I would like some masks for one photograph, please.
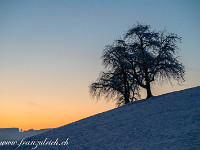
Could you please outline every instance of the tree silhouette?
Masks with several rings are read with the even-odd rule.
[[[173,33],[169,33],[166,31],[162,31],[158,32],[152,31],[149,25],[143,25],[139,23],[138,24],[129,29],[125,35],[123,40],[117,40],[111,45],[107,45],[104,50],[102,58],[104,67],[109,70],[106,72],[102,72],[96,82],[92,83],[90,86],[90,91],[92,95],[98,98],[104,96],[109,99],[114,97],[118,100],[117,104],[119,105],[128,103],[135,100],[140,96],[139,93],[140,88],[146,89],[147,93],[147,98],[150,98],[152,96],[151,89],[151,83],[157,81],[161,82],[165,81],[169,81],[171,82],[173,78],[180,83],[180,82],[184,81],[184,77],[185,71],[184,66],[179,62],[177,54],[178,52],[178,48],[177,43],[181,41],[180,37]]]
[[[132,68],[132,72],[135,79],[141,88],[146,89],[147,93],[147,98],[150,98],[152,95],[150,85],[151,82],[158,81],[163,82],[163,80],[167,80],[171,82],[172,78],[179,82],[184,81],[184,77],[185,71],[184,66],[178,60],[177,54],[178,50],[177,42],[181,41],[180,37],[173,33],[167,33],[167,31],[162,31],[158,32],[152,31],[149,25],[143,25],[138,23],[138,24],[129,29],[125,35],[125,39],[128,44],[129,54],[128,59]]]
[[[117,105],[119,106],[133,101],[136,100],[136,97],[139,97],[139,90],[138,86],[133,78],[129,72],[130,66],[127,66],[128,63],[126,59],[122,59],[127,57],[125,56],[128,54],[127,47],[123,40],[117,40],[111,45],[107,45],[104,50],[102,58],[104,67],[108,69],[109,71],[105,73],[105,72],[100,73],[100,75],[96,82],[92,83],[90,86],[90,91],[92,95],[98,98],[100,98],[104,96],[108,99],[115,98],[117,101]]]

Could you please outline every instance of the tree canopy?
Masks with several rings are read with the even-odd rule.
[[[180,82],[184,81],[185,68],[179,60],[177,55],[179,49],[177,45],[181,40],[176,34],[165,31],[152,31],[150,25],[145,25],[138,23],[128,30],[122,39],[114,41],[112,45],[107,45],[103,51],[102,59],[106,72],[102,72],[96,82],[92,83],[90,86],[90,91],[92,95],[98,98],[104,96],[109,99],[115,97],[117,100],[117,104],[119,105],[128,103],[138,99],[140,89],[143,88],[147,91],[147,98],[150,98],[152,96],[151,89],[151,83],[157,81],[159,82],[176,80],[176,81]]]

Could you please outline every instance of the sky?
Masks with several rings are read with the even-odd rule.
[[[89,90],[88,86],[97,79],[100,72],[104,69],[101,62],[101,55],[104,47],[120,37],[132,26],[138,22],[147,24],[157,31],[165,29],[182,37],[182,43],[179,44],[180,50],[181,62],[186,66],[186,71],[185,82],[180,86],[175,83],[172,85],[166,83],[162,85],[156,84],[152,85],[152,91],[155,96],[174,91],[194,87],[200,85],[200,58],[199,60],[200,52],[200,28],[200,2],[196,0],[153,0],[149,1],[145,0],[75,0],[77,1],[67,0],[54,1],[52,0],[37,0],[33,1],[29,0],[0,0],[0,104],[0,128],[16,127],[27,130],[28,129],[55,128],[101,112],[116,108],[115,101],[108,102],[104,99],[97,101],[90,96]],[[146,94],[142,91],[142,98]]]

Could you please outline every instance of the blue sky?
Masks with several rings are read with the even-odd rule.
[[[181,50],[179,54],[183,63],[186,67],[186,81],[182,86],[174,85],[165,85],[161,90],[157,84],[153,89],[153,94],[156,95],[200,85],[199,79],[200,73],[200,49],[199,51],[200,43],[200,18],[200,2],[197,0],[153,0],[149,1],[145,0],[103,0],[99,1],[95,0],[67,0],[63,1],[39,0],[32,1],[26,0],[9,0],[0,0],[0,83],[1,106],[6,108],[11,104],[20,105],[16,112],[23,108],[25,112],[35,113],[43,110],[47,112],[53,109],[62,111],[58,111],[59,116],[65,108],[74,108],[78,105],[81,110],[87,109],[89,113],[80,117],[83,117],[115,107],[113,102],[108,103],[104,102],[96,103],[90,98],[88,87],[91,82],[96,80],[102,68],[100,56],[105,45],[110,44],[116,39],[122,37],[125,32],[135,23],[139,22],[151,25],[152,29],[159,30],[166,30],[177,34],[182,37],[182,42],[179,46]],[[11,110],[7,109],[2,113],[12,114]],[[77,111],[76,119],[80,118]],[[40,106],[40,110],[33,109],[37,107]],[[29,127],[21,125],[24,128]]]

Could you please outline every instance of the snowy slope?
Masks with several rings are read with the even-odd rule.
[[[196,87],[194,88],[188,89],[159,96],[150,98],[149,100],[143,100],[126,105],[100,114],[95,115],[90,117],[52,130],[42,134],[27,139],[25,140],[32,141],[44,140],[46,137],[49,140],[55,140],[57,137],[59,142],[64,141],[69,137],[68,146],[38,146],[37,150],[51,149],[76,150],[118,150],[116,149],[125,150],[130,150],[145,149],[152,150],[169,149],[173,150],[184,149],[200,149],[200,87]],[[30,149],[34,146],[21,146],[17,149]],[[9,146],[4,147],[9,149]]]

